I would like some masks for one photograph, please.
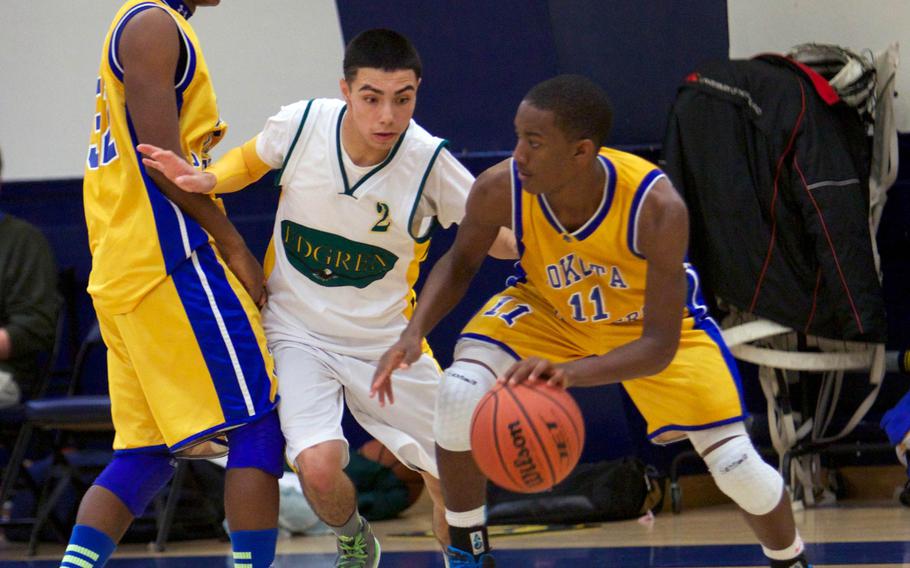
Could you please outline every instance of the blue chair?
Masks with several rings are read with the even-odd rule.
[[[107,464],[111,454],[109,450],[93,451],[69,451],[74,445],[73,440],[83,434],[113,432],[110,397],[106,394],[81,394],[84,388],[83,377],[89,367],[89,360],[97,350],[105,349],[97,321],[84,338],[76,354],[71,377],[65,396],[37,398],[24,404],[25,422],[8,467],[9,474],[4,481],[0,497],[6,497],[15,482],[19,471],[26,471],[22,467],[24,455],[35,429],[53,432],[52,466],[46,480],[40,488],[35,519],[25,519],[32,525],[27,552],[31,556],[36,554],[40,535],[49,522],[59,539],[65,542],[69,531],[62,531],[53,515],[55,507],[69,488],[75,485],[83,491],[91,484],[84,479],[94,479],[96,473]],[[176,513],[182,487],[188,473],[188,462],[179,459],[173,480],[169,485],[166,500],[161,494],[155,502],[154,512],[157,534],[152,546],[157,551],[164,551]]]
[[[17,483],[37,496],[41,488],[27,472],[20,478],[20,469],[32,439],[34,427],[27,418],[27,402],[45,397],[58,375],[55,368],[69,334],[67,327],[67,317],[71,315],[66,309],[71,296],[69,292],[73,279],[73,269],[66,269],[58,277],[58,295],[61,301],[57,316],[54,341],[49,352],[40,353],[37,357],[37,371],[30,389],[22,394],[22,399],[19,404],[0,410],[0,428],[5,436],[15,437],[16,441],[12,447],[0,482],[0,504],[7,504],[16,487]],[[0,527],[27,525],[34,523],[34,517],[12,518],[5,515],[0,521]]]
[[[52,465],[51,470],[39,493],[35,518],[31,521],[32,529],[29,540],[28,555],[34,555],[37,549],[39,535],[52,516],[53,509],[74,479],[82,464],[66,451],[69,439],[68,435],[75,432],[113,432],[110,407],[110,398],[106,395],[83,395],[79,393],[89,356],[96,350],[104,347],[99,328],[96,322],[84,338],[77,352],[65,396],[44,396],[24,402],[24,422],[12,452],[0,494],[0,498],[5,499],[10,495],[20,473],[24,471],[28,478],[28,473],[23,467],[24,458],[36,430],[52,432]],[[67,539],[68,534],[61,534],[63,539]]]

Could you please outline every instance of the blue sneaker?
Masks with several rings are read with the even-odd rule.
[[[476,559],[472,554],[452,546],[447,546],[446,554],[448,561],[448,568],[495,568],[496,564],[492,554],[486,553]]]

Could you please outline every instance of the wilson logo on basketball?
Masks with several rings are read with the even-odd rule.
[[[497,384],[479,402],[472,415],[471,434],[471,449],[476,463],[486,477],[501,487],[514,492],[533,493],[548,490],[567,476],[578,462],[584,443],[584,424],[580,410],[570,394],[564,389],[543,384],[520,383],[514,386]]]
[[[527,442],[520,421],[515,421],[508,424],[509,431],[513,446],[517,451],[517,456],[512,462],[517,469],[525,486],[529,488],[534,487],[543,483],[543,479],[531,454],[527,447]]]

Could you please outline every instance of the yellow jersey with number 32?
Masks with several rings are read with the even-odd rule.
[[[184,157],[197,167],[204,168],[210,160],[208,152],[225,134],[226,124],[220,121],[213,88],[197,37],[185,17],[190,14],[180,0],[129,0],[117,13],[105,38],[95,93],[95,111],[84,175],[84,205],[93,264],[88,289],[96,305],[117,313],[125,313],[133,309],[146,294],[159,284],[198,247],[209,242],[210,238],[203,228],[164,196],[149,176],[136,150],[138,139],[125,101],[124,70],[118,51],[124,28],[133,17],[147,10],[164,10],[174,19],[180,43],[180,56],[174,79],[174,94],[177,104],[180,139]]]

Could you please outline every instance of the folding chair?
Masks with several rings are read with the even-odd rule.
[[[53,514],[54,508],[71,485],[89,485],[79,481],[83,473],[93,473],[101,464],[90,459],[83,461],[75,459],[79,452],[67,452],[71,435],[89,432],[113,432],[110,396],[79,394],[83,387],[82,380],[90,357],[95,350],[105,348],[99,327],[96,322],[82,341],[75,359],[72,375],[65,397],[41,398],[24,404],[26,420],[20,437],[13,451],[15,460],[11,459],[8,480],[4,478],[3,497],[10,490],[22,466],[23,458],[34,429],[54,431],[53,462],[47,481],[41,487],[35,519],[29,519],[32,526],[28,548],[30,557],[36,553],[41,533],[48,522],[55,524]],[[157,499],[155,519],[157,535],[152,545],[156,551],[164,551],[189,467],[185,460],[179,460],[165,500]],[[54,526],[55,531],[64,542],[69,535],[61,533],[59,526]]]
[[[38,538],[46,523],[52,518],[51,514],[55,506],[72,480],[75,472],[64,452],[64,435],[69,432],[82,431],[112,431],[113,427],[110,415],[110,398],[105,395],[77,395],[89,355],[96,349],[104,346],[96,323],[83,340],[76,355],[66,395],[61,397],[42,396],[24,403],[24,422],[14,447],[0,493],[0,498],[6,499],[10,495],[18,477],[22,471],[25,456],[35,430],[55,431],[52,444],[53,464],[48,479],[41,488],[38,500],[36,516],[31,522],[32,529],[29,541],[29,554],[33,555],[37,548]],[[57,482],[51,490],[50,485],[55,478]],[[67,535],[58,535],[65,539]]]
[[[17,482],[23,483],[28,490],[37,495],[40,489],[37,483],[28,475],[23,476],[23,480],[19,479],[20,468],[32,439],[34,427],[26,418],[26,405],[28,401],[41,399],[46,396],[58,374],[55,369],[66,341],[70,338],[67,322],[74,322],[71,311],[67,307],[71,305],[74,294],[74,272],[71,267],[62,271],[58,276],[58,296],[61,304],[57,314],[54,340],[50,351],[39,354],[36,378],[28,392],[23,393],[21,403],[0,411],[0,430],[11,433],[15,431],[16,441],[13,446],[0,483],[0,504],[5,504],[12,495]],[[0,519],[0,527],[26,525],[34,523],[33,517]]]
[[[769,426],[772,443],[780,458],[779,468],[796,501],[802,501],[805,506],[813,506],[825,489],[814,474],[821,469],[821,453],[844,454],[866,451],[892,451],[882,432],[879,442],[835,444],[852,434],[877,399],[886,370],[887,355],[883,344],[833,340],[801,334],[785,326],[734,309],[726,321],[723,333],[733,355],[738,359],[758,365],[760,382],[767,401]],[[868,373],[869,391],[844,424],[834,433],[832,424],[848,373]],[[819,378],[820,390],[814,413],[792,407],[790,387],[800,381],[802,373],[815,373]]]

